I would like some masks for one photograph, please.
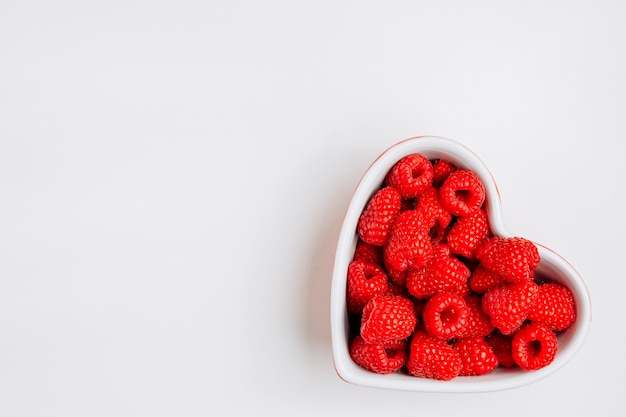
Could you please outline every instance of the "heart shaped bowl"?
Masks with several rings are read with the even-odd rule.
[[[455,378],[449,381],[443,381],[415,377],[401,372],[383,375],[367,371],[353,362],[349,354],[350,330],[346,302],[347,269],[353,257],[358,237],[356,231],[358,219],[367,202],[382,185],[386,174],[397,161],[410,154],[419,153],[430,159],[446,159],[460,168],[472,170],[482,181],[486,190],[485,207],[487,211],[492,231],[496,236],[513,237],[503,223],[501,202],[497,186],[491,174],[485,165],[470,149],[455,141],[440,137],[424,136],[404,140],[387,149],[374,161],[361,178],[349,204],[339,236],[332,279],[330,313],[333,359],[336,372],[344,381],[358,385],[378,388],[422,392],[488,392],[516,388],[536,382],[555,372],[566,364],[580,349],[586,338],[591,320],[591,302],[585,283],[575,269],[564,259],[552,250],[536,243],[541,260],[535,272],[537,277],[547,277],[568,287],[574,295],[577,315],[575,323],[567,330],[558,334],[559,350],[552,364],[535,371],[525,371],[519,368],[497,368],[488,375]]]

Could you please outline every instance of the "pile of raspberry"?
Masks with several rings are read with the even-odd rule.
[[[476,174],[442,159],[431,160],[420,154],[413,154],[400,159],[386,175],[383,186],[371,198],[362,212],[357,225],[358,240],[354,256],[347,270],[347,305],[351,326],[349,353],[354,362],[367,370],[382,374],[398,372],[418,377],[449,381],[458,376],[475,376],[488,374],[498,367],[515,368],[531,371],[550,365],[558,351],[557,334],[569,328],[577,316],[572,292],[564,285],[534,275],[540,260],[536,245],[523,237],[498,237],[491,232],[485,204],[486,189]]]

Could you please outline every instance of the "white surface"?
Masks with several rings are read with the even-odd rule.
[[[334,263],[330,303],[331,339],[333,350],[333,361],[337,373],[344,381],[367,387],[423,392],[444,393],[468,393],[491,392],[521,387],[538,381],[556,372],[568,363],[582,347],[587,337],[591,323],[592,311],[590,296],[584,280],[569,262],[547,247],[536,245],[541,260],[536,270],[537,278],[543,277],[561,283],[570,289],[576,303],[576,322],[565,332],[559,334],[558,354],[550,364],[534,372],[528,372],[521,369],[500,369],[479,378],[454,378],[448,382],[425,378],[417,378],[405,374],[381,375],[362,369],[351,358],[349,353],[350,337],[350,326],[347,310],[346,292],[348,266],[353,259],[358,238],[356,231],[361,214],[374,194],[381,188],[388,173],[397,162],[408,155],[421,154],[430,160],[441,159],[451,162],[457,167],[474,172],[484,186],[486,195],[485,204],[492,233],[497,236],[508,237],[516,235],[509,231],[503,221],[502,207],[497,185],[489,169],[475,153],[458,142],[442,137],[421,136],[401,141],[385,150],[372,163],[359,181],[343,220],[338,240]]]
[[[168,416],[243,415],[266,411],[277,416],[329,416],[432,413],[445,417],[468,412],[489,416],[557,413],[570,416],[603,415],[621,409],[625,390],[623,272],[625,222],[623,208],[626,46],[625,5],[620,1],[486,2],[393,1],[389,2],[198,2],[113,1],[105,2],[60,2],[2,1],[0,9],[0,416]],[[564,369],[532,386],[490,394],[423,394],[362,388],[341,381],[332,368],[328,301],[334,253],[341,222],[355,184],[376,155],[398,140],[426,134],[450,137],[473,149],[492,171],[502,195],[504,220],[510,231],[547,245],[569,260],[586,280],[595,310],[586,345]]]

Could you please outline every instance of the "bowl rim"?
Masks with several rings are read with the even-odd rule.
[[[439,136],[415,136],[401,141],[387,148],[371,163],[360,179],[354,191],[346,212],[337,243],[331,286],[330,316],[333,363],[336,372],[341,379],[352,384],[377,388],[424,392],[488,392],[516,388],[536,382],[561,369],[581,348],[587,336],[591,320],[591,302],[589,292],[582,278],[572,265],[554,251],[536,242],[541,260],[538,270],[559,275],[556,281],[565,281],[574,295],[577,308],[577,318],[575,324],[567,331],[559,335],[560,349],[554,361],[546,367],[535,371],[527,371],[498,368],[492,373],[478,377],[458,377],[448,381],[419,378],[399,373],[383,375],[368,371],[355,364],[349,356],[348,335],[349,320],[346,305],[346,272],[353,255],[357,240],[356,225],[361,212],[375,191],[379,189],[387,172],[401,157],[418,152],[431,159],[447,159],[462,168],[471,169],[482,180],[486,190],[487,199],[486,208],[494,235],[506,237],[515,236],[505,227],[499,190],[491,173],[481,159],[471,150],[457,141]]]

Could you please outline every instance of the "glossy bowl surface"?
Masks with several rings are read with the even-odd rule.
[[[352,259],[357,241],[356,227],[360,214],[371,197],[381,186],[387,172],[402,157],[415,153],[421,154],[430,159],[446,159],[461,168],[472,170],[480,177],[486,189],[486,206],[493,234],[504,237],[512,236],[503,223],[501,202],[496,183],[484,163],[470,149],[455,141],[440,137],[424,136],[404,140],[385,150],[367,169],[356,188],[347,210],[338,240],[332,279],[330,313],[333,359],[337,375],[347,382],[362,386],[409,391],[430,392],[480,392],[497,391],[519,387],[541,380],[564,366],[580,349],[587,335],[591,321],[591,303],[588,291],[582,278],[568,262],[556,253],[536,242],[541,260],[535,272],[538,277],[545,277],[565,285],[571,290],[575,298],[578,318],[572,327],[559,335],[559,351],[553,362],[545,368],[530,372],[519,369],[508,369],[498,368],[490,374],[476,377],[458,377],[450,381],[440,381],[415,377],[399,373],[382,375],[365,370],[354,363],[349,356],[349,323],[346,305],[346,278],[348,266]],[[517,236],[524,236],[522,231]]]

